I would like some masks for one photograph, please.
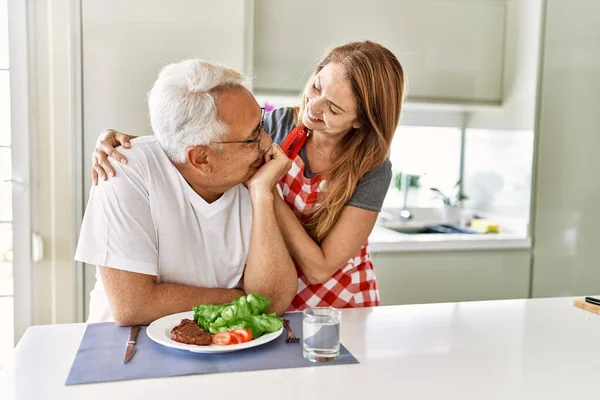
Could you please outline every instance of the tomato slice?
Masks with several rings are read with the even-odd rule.
[[[242,343],[252,341],[252,333],[248,329],[242,328],[237,328],[231,331],[217,333],[212,336],[212,344],[219,345],[229,345]]]
[[[239,335],[232,331],[229,331],[229,332],[231,336],[231,344],[238,344],[242,343],[242,336]]]
[[[228,332],[219,332],[221,333],[214,334],[212,337],[212,344],[219,345],[228,345],[232,344],[232,335]]]
[[[250,330],[243,328],[237,328],[232,331],[231,332],[241,337],[241,341],[242,343],[251,341],[252,339],[252,334]]]

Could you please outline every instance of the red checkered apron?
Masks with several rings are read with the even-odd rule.
[[[365,243],[357,253],[342,267],[335,272],[329,280],[321,284],[310,285],[301,270],[296,266],[298,274],[298,292],[287,311],[298,311],[310,307],[317,307],[330,306],[338,308],[366,307],[379,305],[379,297],[373,265],[371,261],[367,243]],[[313,178],[305,178],[304,173],[305,165],[298,153],[305,143],[309,133],[304,129],[294,128],[281,146],[293,162],[288,174],[280,181],[280,189],[285,201],[299,219],[306,218],[305,211],[317,205],[318,195],[326,189],[326,182],[322,176],[317,175]]]

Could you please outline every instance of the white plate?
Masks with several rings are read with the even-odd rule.
[[[199,353],[220,353],[236,351],[253,347],[259,346],[274,340],[280,336],[283,330],[283,327],[279,330],[273,333],[265,334],[259,338],[248,342],[232,345],[210,345],[206,346],[194,345],[189,345],[175,341],[170,338],[170,333],[172,328],[180,324],[182,319],[186,318],[193,320],[194,315],[194,311],[189,311],[166,316],[155,321],[150,324],[147,329],[147,333],[148,337],[157,343],[169,347]]]

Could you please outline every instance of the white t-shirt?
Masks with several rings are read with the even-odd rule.
[[[170,161],[153,135],[133,140],[131,149],[118,149],[129,159],[126,165],[110,160],[116,172],[115,176],[92,187],[82,226],[75,259],[87,263],[156,276],[159,282],[177,283],[201,287],[233,288],[242,286],[242,278],[248,254],[252,221],[251,204],[247,188],[241,184],[230,189],[217,200],[209,204],[193,190]],[[102,283],[98,273],[96,284],[91,294],[88,322],[113,321]]]

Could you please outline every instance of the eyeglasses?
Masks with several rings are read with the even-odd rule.
[[[261,106],[261,119],[258,127],[256,131],[256,135],[253,139],[249,139],[240,141],[226,141],[214,142],[212,143],[221,144],[226,144],[235,143],[248,144],[257,143],[258,147],[260,148],[261,141],[263,134],[262,136],[262,131],[264,126],[265,108]]]

